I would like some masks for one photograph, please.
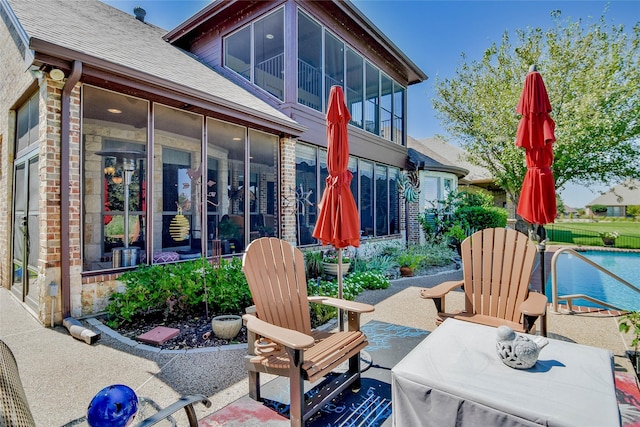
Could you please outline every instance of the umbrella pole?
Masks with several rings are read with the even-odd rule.
[[[541,277],[541,293],[546,296],[546,284],[545,263],[546,241],[546,231],[543,226],[539,225],[537,232],[539,241],[538,246],[539,257]],[[546,309],[544,314],[540,317],[540,332],[543,337],[547,337],[547,326]]]
[[[343,298],[343,293],[342,270],[342,249],[338,249],[338,269],[337,267],[338,273],[338,298],[341,299]],[[344,314],[342,309],[339,309],[338,312],[339,330],[340,332],[344,331]]]

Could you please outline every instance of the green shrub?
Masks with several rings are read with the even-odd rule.
[[[211,267],[207,262],[209,268],[207,276],[207,299],[210,311],[219,314],[236,314],[240,313],[248,306],[253,305],[251,294],[244,274],[242,271],[242,262],[240,258],[232,258],[230,262],[222,258],[220,267],[216,268]]]
[[[367,260],[361,260],[358,264],[354,265],[353,273],[366,272],[378,273],[386,277],[389,277],[393,275],[393,270],[398,266],[395,260],[395,256],[387,255],[379,255]]]
[[[414,246],[413,250],[424,257],[421,265],[426,267],[431,266],[444,266],[450,264],[454,255],[452,248],[444,241],[422,245]]]
[[[320,251],[306,251],[304,254],[306,272],[307,278],[313,278],[320,277],[323,273],[323,253]]]
[[[236,314],[241,312],[243,308],[251,304],[251,297],[245,277],[241,270],[241,260],[237,258],[231,261],[221,260],[220,268],[214,268],[205,260],[201,258],[180,263],[145,266],[125,272],[118,279],[125,284],[125,292],[112,294],[106,310],[109,316],[107,324],[112,327],[117,327],[121,324],[133,322],[136,317],[156,313],[162,314],[165,318],[203,312],[207,302],[212,313],[221,314]]]
[[[445,199],[432,201],[430,203],[433,207],[425,209],[423,213],[418,216],[418,220],[428,241],[433,242],[444,240],[449,240],[453,243],[459,243],[465,237],[476,231],[486,228],[506,226],[508,214],[506,209],[494,207],[492,196],[481,192],[473,193],[463,191],[449,193]]]
[[[307,283],[308,290],[307,291],[309,296],[319,296],[338,297],[338,287],[337,278],[331,281],[321,280],[312,280]],[[310,310],[312,327],[317,327],[337,316],[337,308],[315,303],[310,303]],[[362,293],[363,289],[358,282],[348,281],[345,277],[343,280],[343,299],[348,300],[354,300],[356,296]]]
[[[471,231],[476,231],[488,228],[502,228],[506,227],[508,214],[506,210],[502,208],[481,206],[467,206],[459,208],[456,212],[456,217],[462,218],[466,223]]]
[[[350,288],[352,283],[354,287],[372,290],[389,288],[390,280],[384,275],[378,272],[370,271],[362,271],[358,272],[355,272],[344,278],[343,283],[347,283]]]

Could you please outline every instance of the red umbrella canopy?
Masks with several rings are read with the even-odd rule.
[[[351,117],[344,100],[343,88],[339,86],[332,86],[330,93],[326,119],[328,148],[327,159],[329,175],[326,180],[326,186],[319,207],[319,215],[313,233],[313,237],[317,238],[324,244],[330,244],[337,248],[344,248],[348,246],[358,247],[360,243],[360,227],[359,216],[353,195],[350,189],[352,174],[348,169],[349,155],[349,147],[347,126]]]
[[[517,130],[516,145],[525,148],[526,154],[527,172],[524,179],[517,209],[517,214],[531,224],[545,224],[554,222],[556,215],[555,183],[551,167],[553,160],[553,152],[552,145],[556,139],[554,134],[555,124],[549,114],[552,109],[543,80],[539,72],[533,71],[527,74],[522,94],[516,110],[522,117]]]

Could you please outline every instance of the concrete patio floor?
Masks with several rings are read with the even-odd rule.
[[[97,391],[108,385],[119,383],[130,385],[139,396],[148,397],[163,407],[172,403],[181,395],[200,393],[210,397],[213,405],[210,409],[197,404],[198,417],[203,418],[247,394],[248,386],[243,361],[246,350],[245,344],[214,349],[182,351],[161,351],[146,345],[139,345],[104,334],[96,344],[90,345],[72,338],[64,327],[46,328],[40,325],[29,311],[6,289],[0,289],[0,339],[6,342],[15,354],[26,393],[38,426],[59,426],[84,415],[88,404]],[[363,316],[362,323],[375,320],[432,331],[435,327],[436,312],[432,302],[419,298],[419,288],[462,277],[459,270],[433,276],[397,279],[388,290],[366,291],[357,299],[375,305],[375,312]],[[576,314],[550,313],[547,320],[549,337],[607,349],[615,355],[615,370],[632,373],[632,367],[625,353],[632,338],[618,332],[618,316],[605,312]],[[447,298],[447,305],[450,310],[463,305],[463,293],[456,292]]]

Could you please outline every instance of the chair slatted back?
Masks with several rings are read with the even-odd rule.
[[[287,242],[273,237],[264,237],[252,241],[247,248],[243,258],[243,268],[256,308],[257,317],[272,324],[307,334],[311,334],[311,328],[304,257],[302,252]]]
[[[515,230],[499,228],[491,228],[476,232],[463,241],[461,245],[465,298],[465,310],[469,313],[485,315],[504,319],[519,323],[521,318],[520,305],[527,297],[529,284],[535,261],[537,248],[527,236]]]

